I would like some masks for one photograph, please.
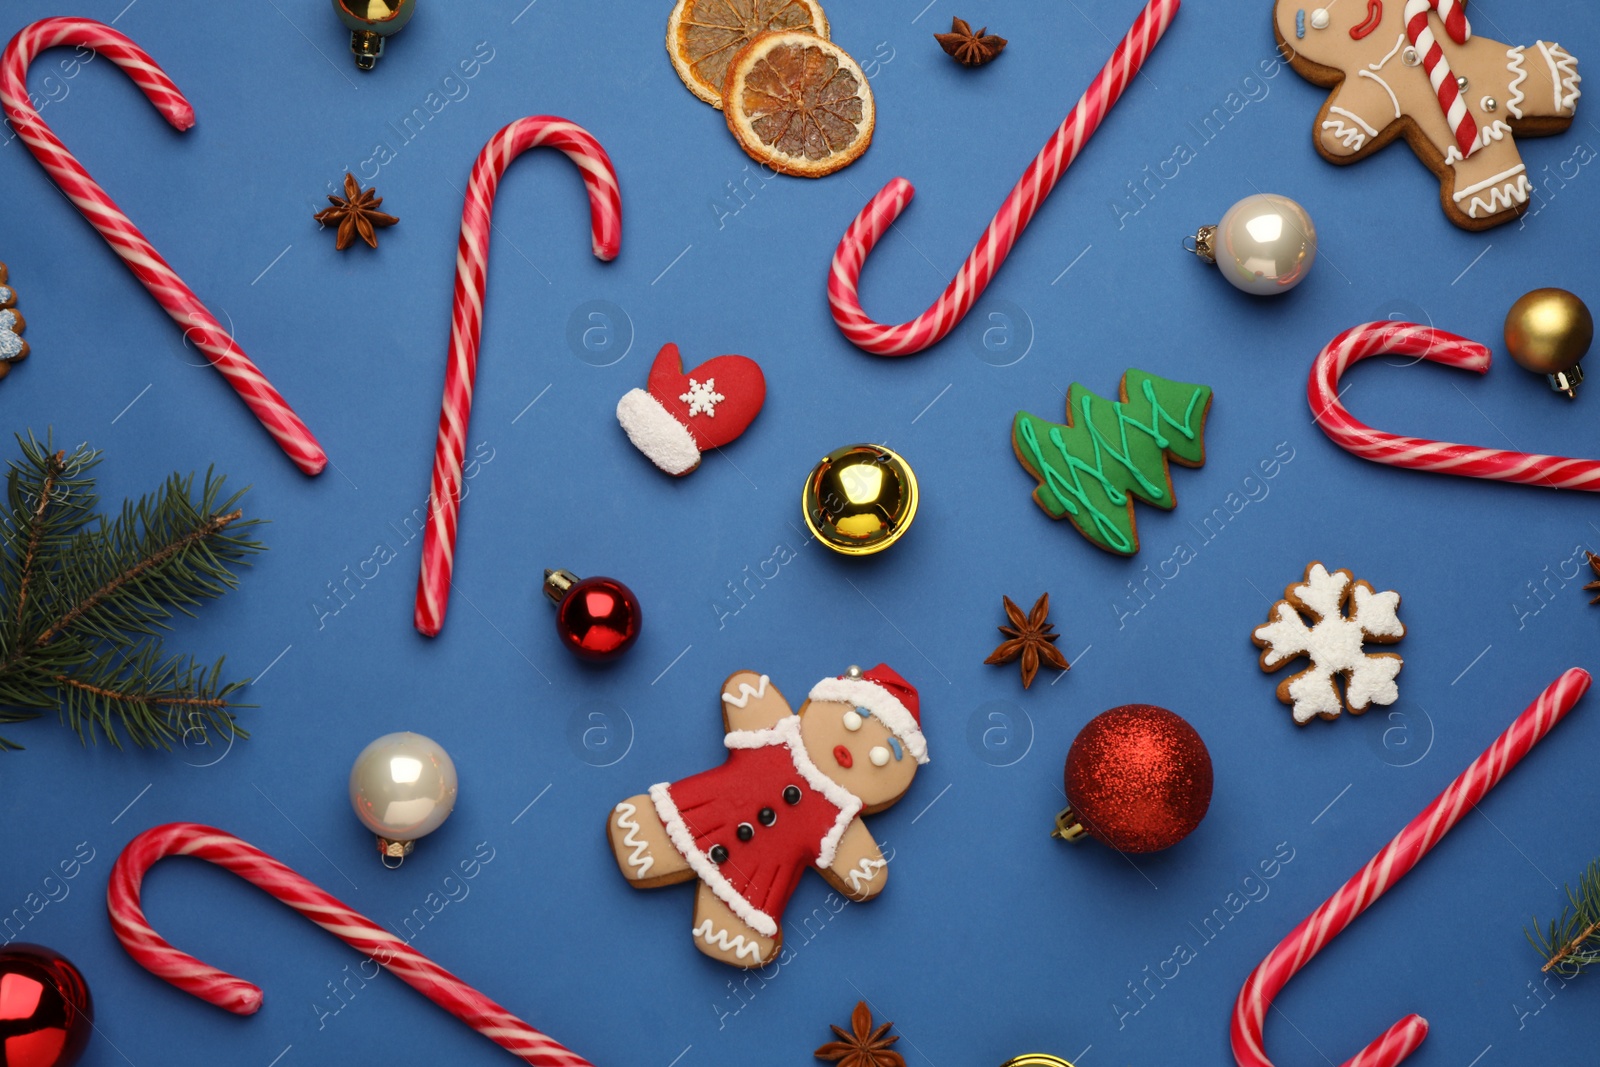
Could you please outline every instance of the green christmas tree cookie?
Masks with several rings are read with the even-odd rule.
[[[1170,381],[1132,368],[1123,375],[1119,402],[1110,402],[1074,383],[1069,387],[1066,424],[1058,424],[1021,411],[1014,417],[1012,443],[1019,461],[1039,483],[1032,496],[1051,518],[1068,517],[1077,530],[1100,548],[1122,555],[1133,555],[1139,548],[1134,512],[1134,498],[1170,511],[1176,504],[1167,460],[1192,468],[1204,465],[1203,428],[1213,395],[1210,387]]]

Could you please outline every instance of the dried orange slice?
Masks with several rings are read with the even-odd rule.
[[[678,75],[695,95],[720,110],[723,106],[721,93],[730,63],[736,54],[759,34],[777,30],[805,30],[826,39],[830,24],[817,0],[678,0],[668,21],[666,46]]]
[[[835,172],[858,158],[870,144],[875,126],[875,104],[867,78],[853,58],[836,44],[806,32],[779,31],[762,34],[743,48],[731,63],[723,89],[724,111],[729,128],[747,153],[780,173],[817,178]]]

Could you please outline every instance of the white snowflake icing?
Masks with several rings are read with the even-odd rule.
[[[14,311],[7,309],[0,312],[0,360],[11,361],[20,357],[24,343],[17,332],[18,318]]]
[[[1304,582],[1286,590],[1286,599],[1274,605],[1270,621],[1253,632],[1254,642],[1263,649],[1259,660],[1263,669],[1270,672],[1301,656],[1309,657],[1311,665],[1278,686],[1279,699],[1292,706],[1295,722],[1303,724],[1318,716],[1333,720],[1344,707],[1354,714],[1363,713],[1371,704],[1388,705],[1399,699],[1395,679],[1402,666],[1402,657],[1392,653],[1365,653],[1364,642],[1391,643],[1404,636],[1405,628],[1398,618],[1399,594],[1393,591],[1375,592],[1366,581],[1355,581],[1347,569],[1330,573],[1320,562],[1307,567]],[[1343,696],[1338,685],[1343,678]]]
[[[727,399],[721,394],[714,391],[714,378],[708,378],[703,384],[690,377],[689,382],[689,391],[678,398],[689,405],[689,413],[691,417],[702,413],[710,417],[715,417],[715,405]]]

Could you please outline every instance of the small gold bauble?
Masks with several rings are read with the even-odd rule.
[[[1582,377],[1577,365],[1589,349],[1594,337],[1594,323],[1590,311],[1576,295],[1558,287],[1533,290],[1517,300],[1506,317],[1504,328],[1505,343],[1512,358],[1527,370],[1549,376],[1553,388],[1571,395],[1572,388]]]
[[[823,545],[844,555],[868,555],[885,550],[910,528],[918,508],[918,487],[914,473],[902,457],[888,448],[868,443],[843,447],[827,455],[808,475],[801,500],[807,525]]]
[[[1000,1067],[1074,1067],[1070,1062],[1052,1055],[1039,1053],[1030,1053],[1019,1056],[1007,1061]]]

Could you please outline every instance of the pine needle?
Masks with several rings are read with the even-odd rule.
[[[1543,928],[1536,916],[1527,934],[1529,942],[1547,959],[1542,971],[1552,971],[1564,978],[1575,976],[1589,966],[1600,962],[1600,859],[1590,865],[1581,877],[1577,887],[1567,886],[1568,907],[1564,908],[1560,918]]]
[[[8,465],[5,512],[0,518],[0,724],[30,721],[53,709],[85,744],[104,738],[114,746],[171,748],[174,741],[202,743],[249,736],[237,722],[230,698],[249,682],[224,682],[221,660],[209,667],[163,650],[161,636],[176,612],[191,616],[202,601],[216,598],[237,586],[236,571],[265,547],[247,534],[260,520],[246,519],[238,505],[244,493],[223,497],[224,479],[208,471],[197,496],[194,476],[172,475],[155,493],[123,504],[114,520],[98,514],[92,472],[101,454],[82,445],[69,454],[29,435],[17,437],[23,458]],[[22,747],[0,736],[0,751]]]

